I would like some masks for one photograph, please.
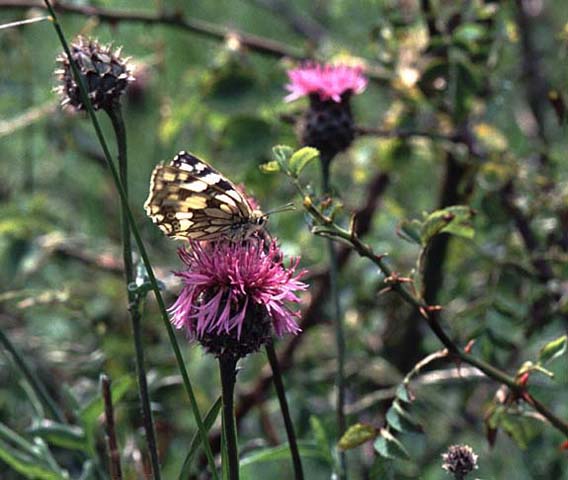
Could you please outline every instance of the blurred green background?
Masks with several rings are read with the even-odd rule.
[[[243,1],[97,1],[96,7],[177,14],[258,35],[320,60],[362,62],[373,76],[366,91],[352,100],[357,125],[387,132],[425,132],[406,138],[364,135],[332,164],[332,185],[344,208],[339,220],[364,206],[371,194],[369,186],[380,178],[389,183],[374,201],[376,207],[365,240],[378,252],[388,252],[390,265],[404,277],[414,269],[420,249],[397,235],[400,224],[440,207],[444,191],[454,192],[453,203],[469,204],[476,210],[474,239],[451,237],[446,254],[436,259],[443,281],[431,298],[445,307],[446,328],[460,345],[475,337],[474,353],[512,374],[526,361],[534,361],[541,346],[566,331],[568,285],[566,124],[546,95],[553,89],[563,99],[567,93],[568,10],[563,0],[522,2],[385,0]],[[60,47],[50,21],[0,31],[0,329],[17,347],[67,413],[73,399],[83,406],[98,395],[98,376],[104,371],[127,391],[115,407],[125,478],[141,478],[147,460],[136,391],[133,348],[120,262],[120,204],[90,122],[84,115],[61,112],[53,88],[57,83],[53,72]],[[263,174],[258,167],[270,159],[273,144],[298,146],[293,126],[286,119],[300,114],[308,101],[284,104],[286,71],[295,61],[214,39],[167,25],[150,25],[137,22],[99,22],[96,18],[60,13],[60,20],[69,38],[80,33],[119,45],[136,66],[136,80],[123,99],[128,139],[131,205],[170,304],[181,287],[170,271],[180,269],[176,242],[166,239],[142,212],[152,168],[184,148],[204,158],[256,197],[265,211],[298,198],[285,176]],[[410,412],[420,421],[425,433],[398,435],[409,453],[409,460],[383,460],[368,443],[347,453],[351,478],[390,478],[377,469],[390,469],[391,478],[447,479],[440,456],[451,443],[469,443],[479,455],[478,478],[559,479],[568,475],[567,453],[559,450],[563,435],[522,407],[503,415],[495,445],[489,447],[484,422],[499,385],[466,372],[462,378],[416,385]],[[385,283],[372,264],[351,254],[340,274],[341,299],[347,327],[349,423],[364,422],[381,428],[393,395],[374,401],[375,392],[395,387],[419,359],[441,347],[419,318],[395,294],[378,294]],[[314,326],[304,331],[284,380],[299,437],[321,453],[305,459],[306,479],[330,479],[331,467],[326,459],[337,440],[332,389],[336,361],[330,310],[325,300],[311,315]],[[150,295],[143,322],[146,357],[164,478],[176,478],[196,428],[156,306]],[[312,288],[302,301],[307,309],[326,273],[324,240],[311,234],[302,208],[270,218],[270,229],[288,255],[301,255]],[[0,421],[28,439],[44,413],[7,351],[0,350]],[[242,458],[286,440],[276,399],[270,387],[241,421],[239,434]],[[202,411],[206,410],[220,394],[216,362],[178,335]],[[568,418],[568,370],[565,356],[549,366],[556,378],[530,377],[536,395],[561,418]],[[243,466],[244,478],[293,478],[289,460],[269,460]],[[535,233],[537,247],[528,252],[510,210],[504,206],[504,188],[513,181],[515,202]],[[243,360],[237,388],[241,395],[254,389],[267,364],[263,352]],[[72,478],[79,478],[87,453],[54,445],[51,452]],[[9,8],[0,1],[1,24],[44,13],[41,9]],[[533,264],[536,256],[549,262],[555,276],[542,282]],[[313,184],[317,196],[318,170],[314,164],[303,173],[302,182]],[[1,479],[22,478],[0,458]],[[95,420],[93,426],[103,464],[102,425]],[[113,147],[110,123],[101,113],[106,138]],[[527,30],[535,51],[531,53],[524,42]],[[434,367],[445,371],[453,365],[441,362]],[[286,338],[276,348],[286,348]]]

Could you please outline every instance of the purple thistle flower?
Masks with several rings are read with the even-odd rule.
[[[175,274],[183,280],[184,286],[175,304],[169,309],[172,324],[179,329],[185,329],[192,340],[209,339],[206,347],[211,347],[211,338],[230,336],[233,343],[246,342],[251,343],[250,339],[240,339],[250,334],[251,328],[250,322],[260,324],[269,320],[268,326],[279,336],[287,333],[296,334],[301,330],[296,322],[300,312],[292,310],[287,303],[300,303],[296,292],[307,289],[307,285],[300,281],[305,272],[294,273],[300,259],[293,259],[287,269],[282,262],[283,256],[274,240],[266,247],[261,239],[255,237],[243,243],[219,242],[202,243],[191,241],[189,249],[180,249],[178,254],[188,269]],[[264,332],[264,337],[250,351],[257,350],[270,336]],[[208,348],[218,354],[220,348]]]
[[[298,68],[288,71],[288,76],[291,82],[285,87],[290,93],[284,100],[288,102],[302,97],[317,94],[320,100],[324,101],[331,100],[337,103],[342,102],[342,95],[348,92],[355,94],[362,93],[365,89],[368,82],[361,67],[351,67],[343,64],[335,65],[307,64]]]

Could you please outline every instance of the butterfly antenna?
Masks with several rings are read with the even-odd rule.
[[[288,211],[291,211],[296,209],[295,204],[291,202],[287,204],[279,207],[277,207],[264,213],[264,216],[267,217],[272,214],[277,213]]]

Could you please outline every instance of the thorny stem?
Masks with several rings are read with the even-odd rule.
[[[335,328],[335,334],[338,366],[337,367],[336,377],[337,399],[336,412],[338,431],[338,436],[341,437],[346,429],[345,406],[345,344],[344,323],[341,308],[338,287],[338,274],[337,255],[334,243],[332,239],[328,239],[329,270],[330,296],[333,306],[333,320]],[[330,194],[330,166],[334,156],[326,155],[322,155],[320,161],[321,166],[322,188],[322,192],[325,196]],[[339,451],[339,477],[343,480],[347,478],[347,472],[346,455],[344,451]]]
[[[109,458],[109,467],[110,475],[112,480],[122,480],[122,474],[120,458],[120,454],[116,437],[111,389],[111,382],[108,376],[103,373],[100,377],[102,396],[105,408],[105,429]]]
[[[285,390],[277,357],[272,340],[266,344],[266,351],[273,374],[273,381],[279,402],[288,439],[295,475],[295,480],[303,480],[304,476],[294,428],[291,418],[288,403],[286,397]]]
[[[227,450],[229,480],[239,480],[239,467],[238,448],[234,410],[234,391],[236,380],[236,360],[231,356],[220,356],[219,363],[222,390],[223,412],[223,425]]]
[[[114,164],[108,147],[90,100],[82,77],[72,56],[64,34],[49,0],[44,0],[51,16],[54,28],[62,46],[69,59],[75,80],[78,84],[82,99],[90,118],[103,151],[104,157],[125,210],[132,233],[148,276],[149,281],[157,302],[163,323],[168,335],[184,385],[190,401],[192,411],[194,415],[213,479],[218,480],[218,476],[211,448],[191,383],[173,328],[170,323],[166,307],[149,258],[132,213],[128,203],[127,197]]]
[[[159,480],[161,476],[157,445],[146,374],[141,324],[140,296],[130,288],[135,283],[133,261],[133,255],[131,239],[131,233],[125,206],[121,205],[123,252],[123,258],[125,273],[125,277],[133,335],[133,339],[135,350],[136,367],[140,405],[142,410],[142,417],[154,479]],[[120,180],[126,196],[128,199],[128,169],[127,152],[126,131],[119,103],[116,103],[105,111],[110,117],[115,134],[118,148],[118,163]]]
[[[401,282],[393,281],[390,284],[391,289],[397,293],[409,304],[414,307],[427,322],[433,332],[447,349],[450,356],[477,368],[491,378],[508,386],[516,397],[523,399],[544,417],[557,429],[568,437],[568,423],[558,417],[530,394],[525,386],[521,385],[511,376],[497,368],[467,353],[453,342],[444,331],[440,323],[440,312],[427,304]],[[384,255],[377,255],[371,247],[360,241],[353,228],[347,230],[334,223],[332,219],[323,214],[312,202],[310,197],[304,190],[297,178],[292,177],[292,182],[303,199],[303,205],[310,215],[323,226],[314,228],[314,233],[344,242],[352,248],[361,256],[369,259],[377,265],[387,280],[394,279],[393,272],[384,260]]]

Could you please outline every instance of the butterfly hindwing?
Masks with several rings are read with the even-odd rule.
[[[205,162],[186,152],[180,152],[169,165],[157,165],[152,174],[149,196],[145,204],[145,210],[152,220],[166,235],[176,238],[202,240],[215,240],[225,237],[230,238],[238,234],[242,234],[259,222],[259,212],[253,211],[246,199],[229,180]]]

